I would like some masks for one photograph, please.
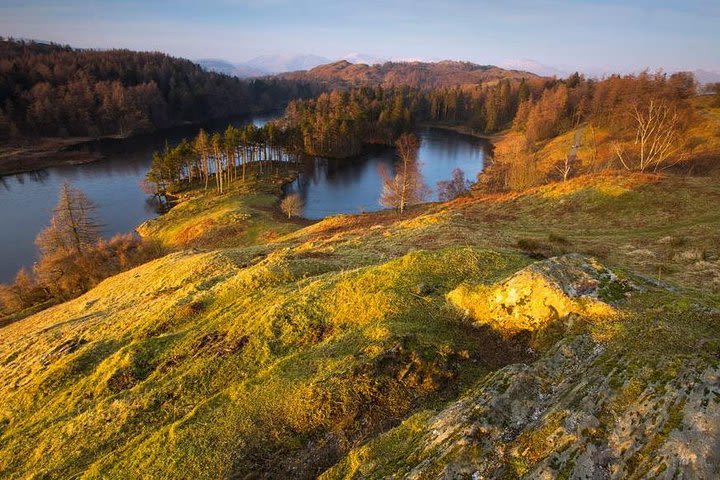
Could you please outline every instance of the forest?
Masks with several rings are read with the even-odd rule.
[[[313,96],[319,92],[318,87],[308,82],[270,78],[243,81],[233,77],[206,71],[190,61],[155,52],[137,52],[126,50],[82,50],[60,45],[0,38],[0,139],[15,140],[30,137],[95,137],[112,135],[125,136],[187,123],[282,108],[292,99]]]
[[[682,158],[697,148],[703,139],[686,136],[695,108],[690,100],[697,94],[695,80],[690,73],[665,74],[644,72],[638,75],[614,76],[601,80],[588,79],[576,73],[565,79],[502,80],[492,85],[435,89],[360,87],[332,91],[311,99],[291,100],[283,117],[260,128],[249,126],[239,130],[229,126],[224,135],[217,134],[210,138],[202,131],[195,139],[156,155],[149,179],[159,185],[161,192],[197,177],[207,180],[213,171],[229,172],[256,160],[282,158],[284,153],[295,155],[303,154],[334,158],[358,156],[368,144],[394,145],[402,134],[410,132],[421,123],[463,128],[480,135],[504,134],[491,164],[484,173],[479,186],[496,190],[519,188],[555,179],[561,169],[563,179],[581,173],[579,162],[561,155],[559,164],[544,172],[538,171],[537,164],[544,160],[540,151],[546,141],[579,128],[593,133],[593,142],[597,143],[596,132],[601,132],[604,145],[613,145],[610,152],[595,152],[585,159],[585,170],[611,166],[635,170],[660,169],[669,158]],[[635,138],[643,128],[647,135],[643,142],[656,142],[646,151],[637,151]],[[658,115],[664,115],[664,122],[653,129],[651,125],[643,125],[643,120],[659,121]],[[214,177],[219,189],[222,175]]]
[[[504,79],[494,83],[425,89],[407,87],[356,87],[324,93],[313,99],[300,99],[291,101],[283,118],[274,123],[274,128],[283,132],[282,141],[293,150],[326,157],[341,158],[358,155],[367,144],[393,145],[402,133],[408,132],[422,123],[464,128],[473,133],[483,135],[512,132],[522,136],[526,153],[538,148],[542,142],[587,123],[594,128],[602,129],[615,140],[625,142],[635,131],[638,113],[648,109],[651,104],[661,107],[675,118],[673,128],[681,130],[689,126],[693,108],[690,101],[695,95],[697,86],[692,74],[683,72],[671,74],[644,72],[638,75],[612,76],[601,80],[589,79],[576,73],[565,79],[546,78],[520,79]]]

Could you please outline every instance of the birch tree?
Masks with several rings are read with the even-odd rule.
[[[678,112],[666,103],[661,101],[650,100],[646,108],[640,108],[637,104],[632,107],[630,114],[633,121],[635,132],[633,147],[630,151],[617,141],[613,144],[617,156],[624,168],[628,170],[649,171],[657,171],[667,166],[671,157],[678,153],[681,144],[679,140],[680,134],[680,124]]]
[[[422,202],[431,193],[420,172],[417,157],[419,146],[419,140],[415,135],[406,133],[400,136],[396,143],[399,160],[397,166],[395,175],[391,175],[383,165],[380,170],[383,186],[380,200],[381,204],[387,207],[395,208],[402,214],[407,207]]]

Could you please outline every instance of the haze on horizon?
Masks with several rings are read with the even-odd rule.
[[[523,65],[519,60],[526,59],[564,71],[577,70],[593,74],[661,69],[669,71],[702,69],[720,71],[720,2],[707,0],[657,2],[652,0],[610,1],[585,0],[572,2],[516,0],[501,2],[455,0],[446,2],[422,0],[368,1],[322,0],[310,2],[286,0],[210,0],[202,3],[187,0],[148,2],[133,0],[107,1],[6,0],[0,7],[0,35],[50,41],[86,48],[127,48],[135,50],[155,50],[190,59],[217,58],[239,62],[264,54],[311,54],[336,59],[353,52],[394,59],[458,59],[484,64]]]

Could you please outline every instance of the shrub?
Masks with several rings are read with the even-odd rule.
[[[452,172],[452,176],[451,180],[446,180],[437,182],[438,196],[440,201],[446,202],[467,194],[470,187],[470,182],[466,180],[464,171],[459,168],[455,168]]]
[[[280,210],[284,213],[290,218],[293,216],[297,216],[301,214],[304,207],[303,202],[299,194],[290,194],[283,199],[280,204]]]
[[[108,240],[101,240],[81,253],[62,251],[45,254],[35,266],[35,273],[37,282],[42,285],[50,295],[60,300],[72,298],[87,291],[104,279],[117,273],[134,267],[162,255],[163,250],[156,242],[143,239],[133,234],[119,234]]]

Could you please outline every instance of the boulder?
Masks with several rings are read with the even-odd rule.
[[[567,254],[534,263],[524,268],[505,281],[492,286],[463,284],[448,293],[447,298],[455,306],[460,309],[477,324],[489,325],[505,334],[511,334],[522,330],[537,331],[571,314],[595,318],[613,315],[616,311],[613,304],[634,287],[628,281],[624,281],[594,258],[576,254]]]

